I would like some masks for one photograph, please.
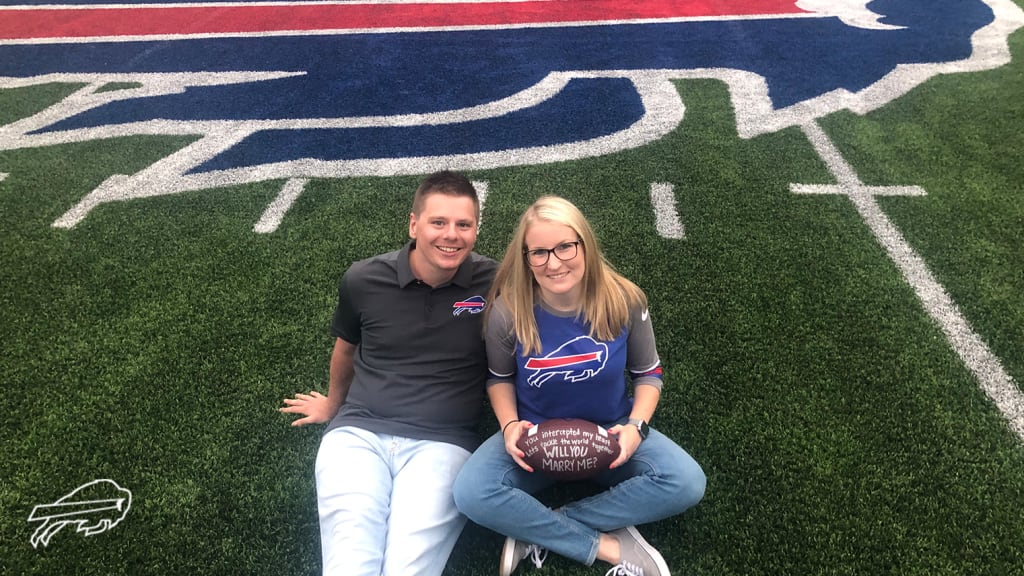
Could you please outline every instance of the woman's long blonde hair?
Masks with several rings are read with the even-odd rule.
[[[617,272],[603,255],[592,227],[577,207],[567,200],[554,196],[543,196],[524,211],[496,274],[488,299],[490,304],[485,314],[490,313],[497,296],[501,296],[513,319],[516,337],[522,345],[524,355],[539,352],[541,345],[534,313],[536,282],[524,254],[526,233],[535,222],[544,222],[568,226],[575,231],[581,242],[582,253],[585,259],[585,270],[582,282],[582,300],[576,314],[590,326],[590,337],[607,342],[617,337],[628,323],[631,307],[647,307],[646,297],[641,289]]]

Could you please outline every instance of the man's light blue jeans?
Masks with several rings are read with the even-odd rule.
[[[538,472],[530,473],[519,467],[505,451],[504,439],[500,431],[487,440],[470,458],[457,478],[454,489],[457,506],[471,520],[503,535],[541,546],[555,553],[591,566],[596,558],[600,534],[626,527],[652,522],[680,513],[700,502],[705,491],[706,477],[698,463],[671,439],[651,428],[649,435],[628,462],[618,468],[601,473],[591,480],[608,488],[593,496],[565,505],[555,511],[532,496],[555,482]]]
[[[470,454],[463,448],[443,442],[418,440],[373,433],[356,427],[341,427],[328,432],[321,441],[316,462],[316,478],[324,575],[363,576],[436,576],[441,574],[465,523],[465,517],[458,512],[452,496],[452,483]]]

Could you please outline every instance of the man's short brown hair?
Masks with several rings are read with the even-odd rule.
[[[415,193],[412,208],[413,215],[419,215],[423,208],[426,197],[432,194],[437,193],[458,197],[467,197],[471,198],[476,208],[476,216],[479,221],[479,200],[476,190],[470,181],[461,174],[447,170],[443,170],[432,174],[423,179]]]

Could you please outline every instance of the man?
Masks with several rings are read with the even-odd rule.
[[[444,171],[428,176],[417,189],[409,222],[410,241],[404,248],[352,264],[341,279],[331,331],[335,338],[327,397],[315,392],[284,400],[283,412],[304,415],[292,425],[328,422],[315,463],[324,574],[389,576],[440,575],[466,521],[455,506],[451,488],[460,469],[480,440],[477,432],[487,370],[480,314],[497,263],[473,252],[479,220],[479,200],[471,183],[462,175]]]

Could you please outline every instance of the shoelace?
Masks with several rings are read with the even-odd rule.
[[[614,566],[607,572],[605,576],[644,576],[642,568],[628,562],[624,562],[615,566]]]
[[[532,561],[536,568],[541,568],[544,561],[547,555],[547,550],[537,545],[532,545],[532,544],[526,547],[524,558],[528,558]]]

